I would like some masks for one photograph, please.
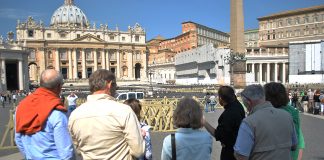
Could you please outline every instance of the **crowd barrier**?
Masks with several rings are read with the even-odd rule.
[[[173,125],[173,111],[175,110],[176,106],[180,99],[176,98],[169,98],[165,97],[163,98],[149,99],[145,99],[141,100],[142,107],[141,114],[142,118],[141,116],[142,121],[146,123],[150,126],[151,126],[153,132],[165,132],[174,131],[175,129]],[[15,148],[14,135],[14,109],[10,110],[8,125],[7,123],[6,128],[0,144],[0,149],[6,149]],[[200,105],[202,110],[204,111],[205,103],[205,98],[201,98],[193,97],[194,99],[198,101]],[[85,102],[87,98],[80,98],[76,101],[78,106]],[[215,108],[222,108],[218,103]]]

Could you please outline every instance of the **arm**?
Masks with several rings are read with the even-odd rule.
[[[49,122],[53,125],[53,134],[56,147],[57,148],[60,159],[66,159],[71,160],[69,159],[74,159],[74,151],[72,141],[70,135],[68,131],[68,121],[66,115],[60,111],[54,110],[53,110],[49,118]]]
[[[79,150],[79,142],[76,137],[73,131],[74,123],[73,123],[74,121],[70,119],[69,119],[68,123],[68,127],[71,137],[73,144],[76,150],[76,153],[80,155],[81,155],[80,151]]]
[[[23,156],[24,157],[26,157],[25,151],[22,143],[21,136],[23,136],[19,133],[15,133],[15,141],[17,146],[19,150]]]
[[[163,142],[162,150],[161,155],[161,160],[170,160],[172,159],[172,155],[171,142],[171,137],[170,135],[166,137],[165,138]]]
[[[250,155],[251,152],[254,145],[254,135],[251,128],[250,128],[248,124],[243,121],[242,122],[239,129],[238,134],[235,145],[234,146],[234,156],[239,160],[247,160]]]
[[[16,133],[16,116],[14,113],[15,129],[14,127],[15,131],[15,141],[17,146],[19,150],[23,155],[23,157],[26,157],[25,152],[21,138],[22,135],[20,133]],[[1,97],[1,101],[3,101],[2,95]],[[18,111],[17,109],[16,112]]]
[[[207,131],[214,137],[215,135],[215,128],[211,126],[208,122],[204,120],[204,123],[203,123]]]
[[[241,155],[236,152],[235,151],[234,155],[236,159],[237,160],[248,160],[248,157]]]
[[[291,151],[295,151],[297,149],[298,141],[297,136],[297,132],[296,132],[294,124],[292,124],[293,126],[292,138],[292,142]]]
[[[134,112],[132,111],[131,111],[126,118],[124,132],[126,141],[130,148],[130,154],[137,158],[144,154],[145,147],[145,143],[143,143],[143,137],[142,137],[140,125],[136,116]]]
[[[145,155],[144,155],[146,159],[152,159],[152,147],[150,134],[150,130],[149,126],[146,125],[146,126],[141,127],[145,130],[145,134],[146,133],[144,137],[145,145]]]

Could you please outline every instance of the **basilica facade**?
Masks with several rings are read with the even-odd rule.
[[[144,30],[137,22],[133,27],[129,26],[127,31],[122,31],[117,27],[111,28],[106,24],[101,24],[97,26],[94,24],[90,24],[84,12],[74,4],[74,0],[65,0],[64,4],[57,9],[53,14],[51,18],[50,24],[47,28],[42,21],[37,22],[31,16],[25,21],[18,21],[16,29],[17,41],[25,47],[31,52],[28,58],[30,80],[38,81],[41,72],[47,68],[54,68],[60,71],[66,80],[87,79],[92,73],[98,69],[106,69],[114,72],[118,80],[147,80],[147,69],[146,34]]]

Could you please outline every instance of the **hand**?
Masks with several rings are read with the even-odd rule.
[[[204,115],[203,114],[201,121],[202,125],[205,126],[206,120]]]
[[[146,131],[145,130],[141,128],[141,133],[144,138],[146,135]]]

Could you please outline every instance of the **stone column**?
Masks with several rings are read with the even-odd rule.
[[[261,56],[262,52],[262,48],[259,49],[259,53]]]
[[[102,69],[106,69],[106,62],[105,57],[106,53],[105,55],[105,51],[106,50],[102,49],[101,54],[101,61]]]
[[[262,77],[263,79],[262,74],[263,72],[262,63],[259,63],[259,83],[262,83]]]
[[[73,60],[74,58],[73,64],[74,70],[73,68],[74,74],[73,78],[76,79],[78,78],[78,67],[77,69],[78,64],[77,53],[76,54],[77,50],[78,49],[74,49],[73,52]]]
[[[256,78],[255,74],[256,76],[255,69],[255,63],[252,63],[252,71],[251,71],[253,74],[254,82],[256,82],[255,76]]]
[[[72,57],[72,50],[74,49],[69,49],[67,50],[68,52],[68,57],[69,65],[69,69],[68,73],[69,73],[68,79],[73,79],[73,72]]]
[[[279,54],[278,53],[278,48],[275,48],[275,55]]]
[[[286,64],[284,61],[283,65],[282,78],[282,83],[285,84],[286,82]]]
[[[278,82],[278,63],[273,64],[275,65],[274,69],[275,67],[275,76],[274,81],[277,82]]]
[[[93,50],[94,60],[94,71],[92,72],[95,72],[98,68],[98,60],[97,53],[97,49],[93,49],[92,52]]]
[[[60,72],[61,72],[60,67],[60,55],[58,47],[55,51],[55,69]]]
[[[109,70],[110,70],[110,54],[108,48],[106,51],[106,69]]]
[[[270,63],[267,63],[267,74],[266,78],[267,76],[266,82],[269,83],[270,81]]]
[[[147,80],[148,76],[147,78],[147,61],[146,52],[147,51],[143,50],[141,52],[141,61],[143,65],[143,69],[141,69],[142,73],[143,78],[142,76],[141,79],[142,80]]]
[[[116,55],[117,53],[117,64],[116,71],[117,75],[116,78],[120,78],[120,53],[118,49]]]
[[[85,49],[83,49],[81,50],[82,54],[82,78],[87,78],[86,75],[86,62],[85,53]]]
[[[128,69],[128,78],[134,80],[132,79],[136,79],[135,78],[133,74],[133,67],[134,69],[133,65],[134,67],[133,62],[133,53],[134,52],[130,51],[126,54],[128,54],[127,60],[128,66],[127,65]]]
[[[19,78],[19,90],[24,90],[24,86],[23,73],[23,67],[22,60],[19,60],[18,65],[18,70],[19,74],[18,72]]]
[[[2,90],[5,91],[7,90],[6,85],[7,84],[6,77],[6,70],[5,59],[2,59],[1,62],[1,76],[2,82],[1,87],[2,85]]]

